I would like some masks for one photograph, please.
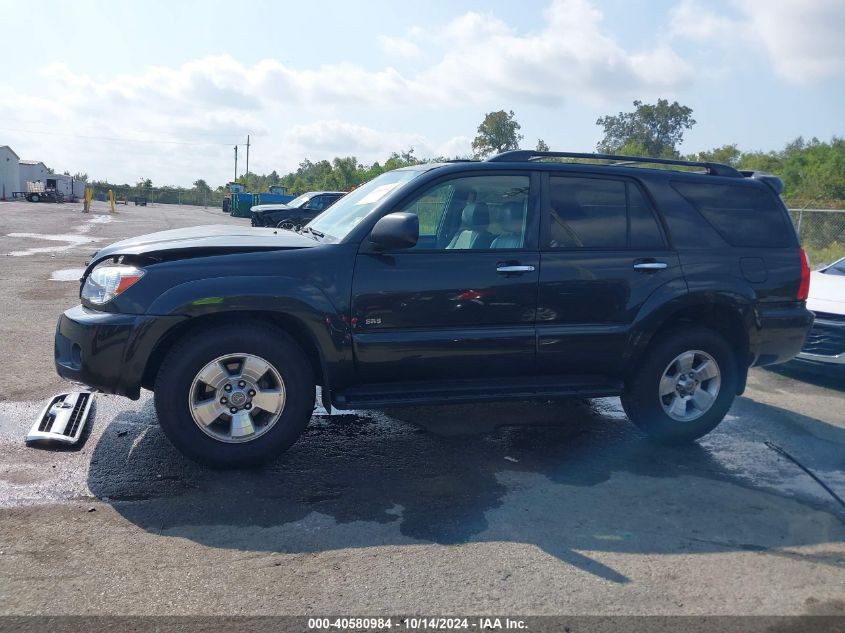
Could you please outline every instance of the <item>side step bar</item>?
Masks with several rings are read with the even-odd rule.
[[[490,401],[550,399],[573,397],[602,397],[619,395],[622,390],[622,381],[608,381],[595,377],[566,378],[557,380],[544,378],[534,382],[493,381],[489,382],[415,383],[389,383],[349,389],[332,395],[332,405],[338,409],[374,409],[390,406],[401,406],[431,404],[451,404]]]

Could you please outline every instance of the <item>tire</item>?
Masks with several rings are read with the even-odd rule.
[[[276,223],[276,228],[281,229],[291,230],[292,231],[296,229],[296,225],[293,221],[289,220],[284,220]]]
[[[736,395],[737,369],[735,356],[729,343],[716,332],[702,327],[695,326],[684,329],[676,329],[656,336],[660,338],[645,354],[627,384],[622,396],[623,407],[629,419],[650,437],[660,443],[671,445],[689,443],[707,434],[719,424],[727,413]],[[712,365],[704,366],[708,360],[715,362],[718,375],[713,375]],[[692,353],[691,371],[681,369],[689,364]],[[709,403],[706,409],[698,407],[704,403]]]
[[[204,465],[220,468],[253,467],[271,461],[293,445],[305,429],[313,412],[315,397],[315,385],[310,361],[296,342],[283,331],[261,323],[248,323],[235,326],[226,325],[200,329],[185,336],[169,351],[158,372],[154,386],[155,406],[159,421],[165,434],[178,450],[191,459]],[[237,358],[250,359],[254,364],[267,363],[269,370],[244,387],[258,389],[240,392],[238,380]],[[244,405],[242,397],[255,396],[255,402],[270,392],[277,400],[281,399],[281,409],[276,415],[263,410],[261,405],[249,406],[251,399]],[[219,367],[233,357],[237,359],[219,374],[230,390],[216,389],[199,378],[209,376],[208,367]],[[231,401],[223,406],[223,414],[203,426],[195,418],[202,409],[214,406],[214,411],[206,415],[211,420],[221,398],[231,395]],[[248,424],[234,424],[236,418],[225,411],[234,403],[237,392],[243,408],[237,411],[237,419],[249,420]],[[240,367],[241,377],[252,380],[244,374],[246,365]]]
[[[35,203],[41,202],[40,201],[40,196],[37,194],[33,194],[29,197],[29,201]]]

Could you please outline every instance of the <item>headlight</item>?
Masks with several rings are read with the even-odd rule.
[[[128,265],[105,265],[95,268],[87,278],[81,292],[81,297],[93,304],[101,305],[106,303],[122,293],[142,278],[145,273],[143,269]]]

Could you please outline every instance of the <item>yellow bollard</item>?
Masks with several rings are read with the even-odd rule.
[[[90,210],[93,197],[93,189],[89,187],[86,187],[84,193],[84,205],[83,212],[88,213]]]
[[[108,195],[108,197],[110,205],[110,213],[115,214],[116,212],[115,203],[115,199],[114,194],[112,190],[109,190]]]

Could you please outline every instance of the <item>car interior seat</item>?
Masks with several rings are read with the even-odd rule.
[[[492,241],[491,248],[496,249],[505,249],[522,248],[524,240],[524,229],[525,211],[523,202],[514,201],[506,204],[501,208],[499,219],[499,223],[505,232],[499,235]]]
[[[485,202],[474,202],[465,206],[461,215],[461,229],[453,238],[446,248],[451,249],[484,249],[489,247],[493,237],[488,230],[490,219],[489,210]]]

